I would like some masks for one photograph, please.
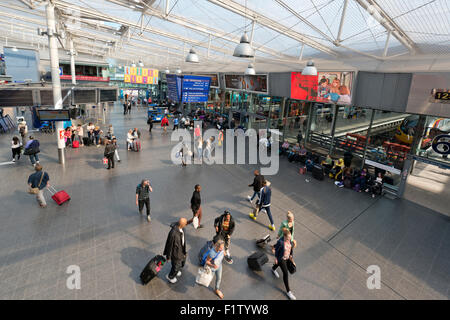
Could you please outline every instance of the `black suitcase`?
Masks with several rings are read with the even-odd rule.
[[[161,269],[164,264],[165,264],[166,260],[163,256],[159,255],[156,256],[150,260],[143,270],[140,275],[141,282],[145,285],[151,281],[158,273]]]
[[[88,137],[83,137],[83,143],[85,146],[89,146],[90,145],[90,141]]]
[[[315,166],[314,164],[312,171],[312,175],[315,179],[319,180],[323,180],[324,178],[324,170],[322,166],[316,164]]]
[[[261,267],[266,263],[269,261],[268,257],[265,253],[257,251],[250,255],[247,260],[249,268],[254,271],[261,271]]]

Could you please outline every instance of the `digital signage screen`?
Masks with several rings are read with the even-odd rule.
[[[291,72],[291,98],[293,99],[326,103],[345,105],[350,105],[352,100],[353,72],[319,72],[317,76],[310,76],[302,75],[301,72]]]
[[[225,85],[226,89],[239,90],[251,92],[262,93],[268,93],[268,86],[267,75],[241,75],[225,74]]]
[[[38,114],[40,121],[69,121],[70,117],[69,110],[62,109],[58,110],[50,109],[38,109]]]
[[[182,81],[182,102],[207,102],[208,100],[211,78],[202,76],[184,75]]]
[[[218,75],[217,73],[208,74],[210,73],[195,73],[195,75],[201,76],[208,77],[212,80],[211,81],[210,87],[215,88],[219,88],[219,84]]]
[[[179,83],[179,77],[173,74],[168,74],[166,75],[167,85],[168,95],[168,99],[174,102],[178,102],[180,101],[181,91],[181,83]]]

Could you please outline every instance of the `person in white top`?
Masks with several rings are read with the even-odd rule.
[[[134,130],[130,129],[127,134],[127,142],[128,150],[131,150],[132,145],[133,141],[135,138],[134,134],[133,136],[133,131]]]
[[[89,122],[89,123],[87,127],[87,132],[89,140],[92,143],[94,140],[93,130],[95,129],[95,124],[94,126],[92,122]]]
[[[26,136],[28,132],[28,128],[26,122],[22,120],[18,126],[18,131],[20,134],[22,138],[22,144],[25,145],[26,141]]]
[[[12,160],[14,163],[16,160],[16,155],[18,161],[20,159],[22,143],[20,141],[18,137],[14,136],[11,142],[12,154],[13,159]]]
[[[84,129],[83,128],[81,124],[78,124],[77,128],[76,129],[76,133],[79,140],[81,146],[83,146]]]

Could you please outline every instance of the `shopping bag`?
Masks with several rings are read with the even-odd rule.
[[[197,216],[196,215],[193,219],[193,225],[195,229],[197,229],[199,225],[199,220]]]
[[[213,273],[209,267],[207,266],[199,268],[196,278],[196,283],[203,286],[208,287],[211,282],[213,277]]]

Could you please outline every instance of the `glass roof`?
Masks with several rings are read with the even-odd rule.
[[[426,57],[450,58],[450,1],[443,0],[259,0],[54,0],[61,27],[74,39],[78,53],[85,59],[112,59],[125,63],[140,59],[161,68],[170,67],[199,68],[216,64],[222,68],[245,65],[252,61],[263,64],[274,72],[279,65],[298,69],[308,59],[331,62],[352,64],[352,59],[356,58],[379,62],[401,57],[409,61],[422,60]],[[38,0],[3,0],[0,4],[0,25],[2,29],[0,40],[3,46],[11,44],[46,47],[46,38],[37,36],[36,27],[46,28],[45,2]],[[234,49],[245,31],[255,51],[255,59],[240,59],[232,56]],[[195,67],[185,63],[184,58],[191,47],[200,55],[201,63]]]

